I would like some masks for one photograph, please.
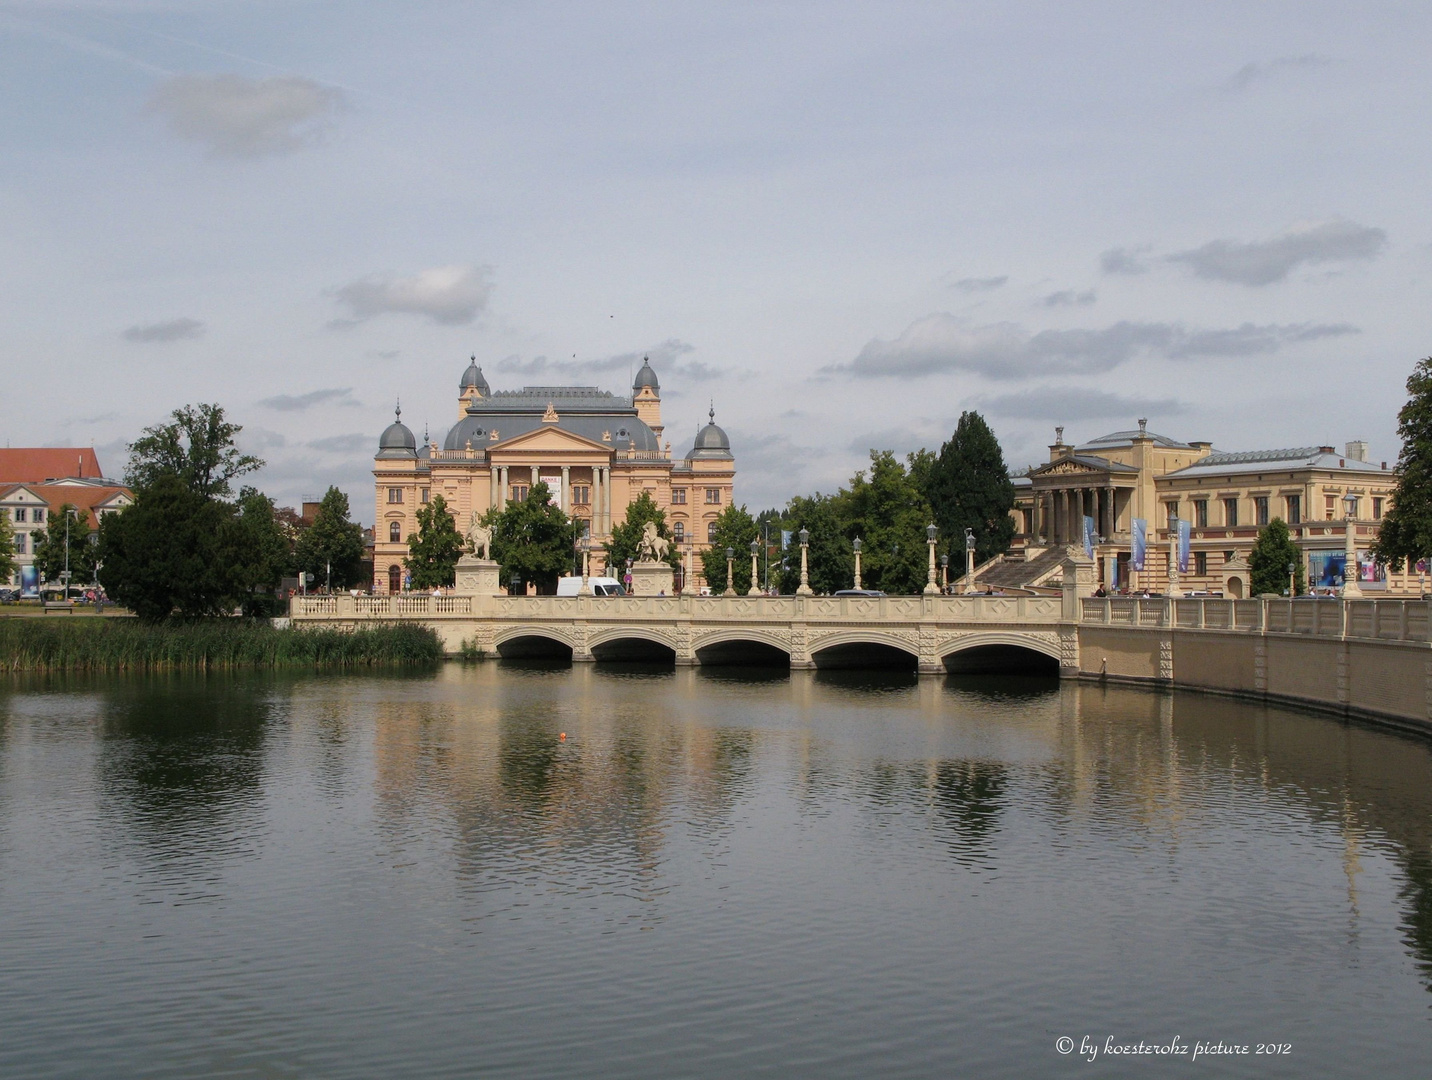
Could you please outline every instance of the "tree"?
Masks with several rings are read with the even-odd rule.
[[[328,581],[330,566],[332,587],[346,589],[366,582],[363,564],[364,546],[361,526],[349,520],[350,506],[348,497],[336,487],[330,486],[320,503],[312,525],[300,533],[294,547],[294,559],[299,571],[313,574],[315,583]],[[274,511],[275,529],[283,528]],[[419,510],[419,522],[423,521],[424,510]],[[439,495],[435,503],[443,501]]]
[[[14,533],[8,512],[0,511],[0,581],[8,583],[16,570],[14,540]]]
[[[800,585],[800,563],[799,532],[803,527],[808,533],[807,563],[809,584],[815,593],[826,594],[853,586],[853,548],[849,534],[848,493],[843,491],[835,496],[816,495],[794,497],[789,501],[783,529],[792,534],[792,541],[783,554],[780,587],[782,593],[793,594]]]
[[[727,585],[727,548],[734,549],[734,560],[732,564],[732,586],[737,593],[745,595],[751,586],[750,545],[759,536],[759,528],[745,507],[728,504],[716,518],[710,547],[701,552],[704,579],[713,594],[725,592]]]
[[[665,515],[648,492],[643,491],[627,508],[625,519],[613,527],[611,536],[606,545],[607,565],[609,571],[624,567],[627,559],[636,560],[643,528],[647,521],[655,523],[659,536],[671,542],[672,536],[666,522]],[[680,564],[681,555],[673,543],[669,548],[666,560],[674,568]]]
[[[1294,596],[1305,591],[1303,557],[1300,549],[1292,539],[1287,525],[1281,518],[1275,518],[1260,530],[1249,557],[1250,577],[1250,595],[1256,596],[1264,593],[1281,594],[1287,590],[1289,582],[1288,564],[1294,565]]]
[[[156,622],[174,615],[192,617],[228,614],[245,592],[236,506],[201,496],[179,475],[165,472],[137,492],[135,503],[118,514],[105,515],[100,525],[98,555],[102,565],[98,577],[109,595],[145,621]]]
[[[420,589],[454,585],[456,565],[464,550],[464,538],[458,531],[453,517],[442,495],[436,495],[429,504],[418,511],[418,531],[409,537],[409,556],[403,560],[409,571],[413,588]],[[343,505],[346,511],[346,496]]]
[[[1389,510],[1382,520],[1379,535],[1372,549],[1375,560],[1386,564],[1394,571],[1400,571],[1405,563],[1432,556],[1432,357],[1418,362],[1406,385],[1409,399],[1399,412],[1398,419],[1402,447],[1397,466],[1398,475]]]
[[[997,438],[979,413],[968,410],[961,415],[951,439],[944,443],[928,474],[923,490],[933,510],[942,545],[963,568],[966,527],[974,531],[976,560],[977,564],[1007,551],[1016,529],[1011,514],[1016,497]]]
[[[848,541],[859,535],[862,540],[862,580],[865,587],[893,594],[910,594],[922,591],[928,580],[927,528],[933,517],[932,509],[903,466],[890,451],[872,451],[869,478],[862,470],[854,475],[849,491],[841,494],[846,505],[844,534]],[[853,573],[853,550],[848,565],[846,581]]]
[[[290,542],[279,520],[272,499],[252,487],[244,487],[239,494],[236,527],[236,550],[238,578],[244,589],[243,608],[245,615],[264,617],[279,613],[280,606],[276,593],[284,574],[292,566],[293,556]]]
[[[34,547],[34,562],[42,579],[49,581],[63,581],[62,575],[68,565],[71,582],[86,583],[93,580],[96,566],[96,537],[91,527],[88,513],[66,502],[56,513],[51,513],[45,531]],[[68,522],[68,545],[66,528]]]
[[[233,438],[242,430],[241,426],[226,422],[223,409],[218,404],[202,404],[174,410],[172,422],[146,428],[140,438],[130,445],[126,481],[137,492],[154,484],[161,475],[178,476],[192,492],[204,498],[224,499],[231,494],[230,481],[261,468],[264,463],[256,457],[239,453]]]
[[[579,525],[551,502],[549,488],[544,481],[531,486],[526,501],[508,503],[504,509],[492,508],[482,519],[493,531],[492,556],[500,565],[504,582],[515,574],[525,583],[535,582],[540,593],[555,593],[557,578],[571,568]]]

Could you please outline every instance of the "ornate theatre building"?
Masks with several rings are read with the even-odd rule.
[[[412,431],[397,418],[382,434],[375,460],[374,592],[397,592],[403,587],[409,535],[417,529],[417,511],[439,493],[454,513],[459,531],[465,531],[472,515],[526,498],[533,485],[545,481],[560,509],[583,522],[593,542],[592,573],[604,564],[600,547],[610,536],[613,523],[623,521],[628,505],[646,491],[663,511],[683,560],[688,588],[700,584],[700,563],[694,556],[707,546],[718,514],[732,501],[735,466],[727,434],[714,423],[714,408],[685,457],[673,460],[670,441],[664,441],[659,381],[647,361],[634,380],[630,399],[588,386],[528,387],[515,391],[492,391],[474,357],[459,382],[458,419],[439,446],[435,439],[419,447]]]

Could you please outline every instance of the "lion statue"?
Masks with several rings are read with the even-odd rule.
[[[477,554],[480,548],[482,559],[490,561],[491,557],[490,550],[492,539],[492,532],[490,528],[481,524],[478,515],[474,512],[471,516],[469,525],[465,534],[465,548],[470,553]]]
[[[656,562],[665,561],[670,547],[669,542],[659,534],[656,524],[648,520],[643,526],[642,535],[638,545],[638,562]]]

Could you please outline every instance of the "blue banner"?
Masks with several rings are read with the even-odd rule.
[[[1091,516],[1083,516],[1083,545],[1086,556],[1092,559],[1094,555],[1095,519]]]
[[[1189,568],[1191,536],[1191,524],[1190,520],[1179,518],[1178,523],[1178,548],[1177,565],[1180,573],[1187,573]]]
[[[1131,560],[1133,570],[1141,572],[1145,569],[1146,543],[1146,520],[1135,518],[1132,522],[1131,538],[1132,542]]]
[[[780,549],[783,551],[789,547],[793,534],[791,531],[782,530],[780,533]]]

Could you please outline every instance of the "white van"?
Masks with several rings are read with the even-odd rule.
[[[589,577],[588,581],[592,594],[596,596],[626,596],[626,590],[617,579],[609,577]],[[575,596],[580,595],[583,578],[579,576],[566,576],[558,579],[556,596]]]

